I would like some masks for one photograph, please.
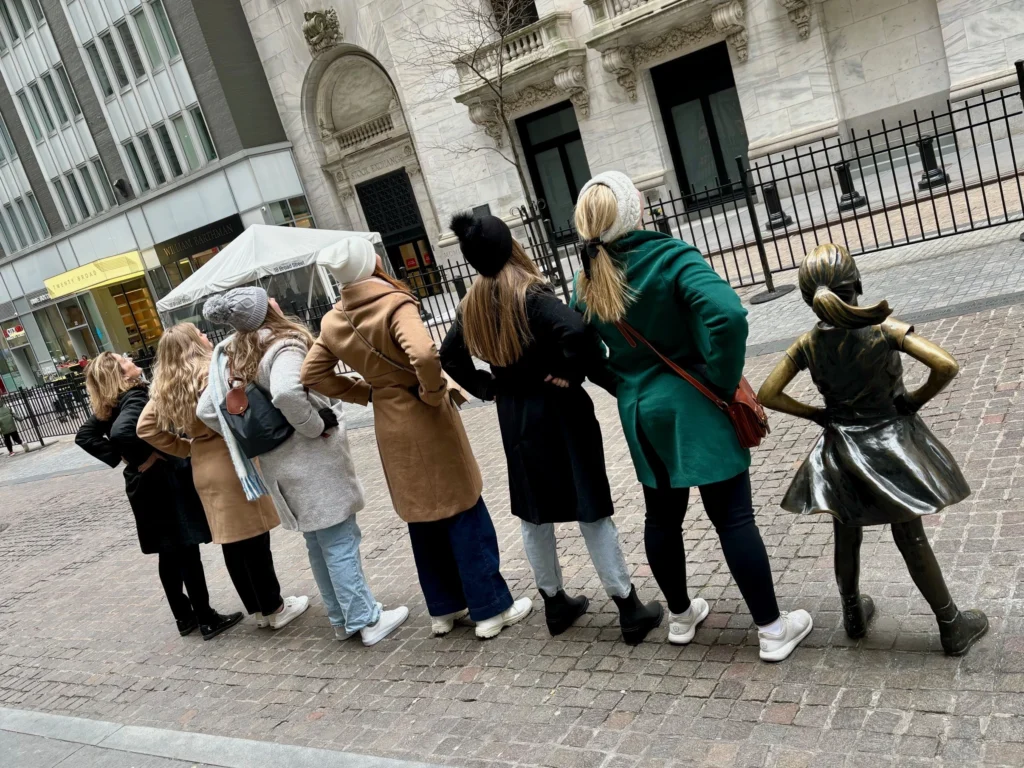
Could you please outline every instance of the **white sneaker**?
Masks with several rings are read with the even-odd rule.
[[[292,596],[284,598],[282,610],[267,617],[269,625],[272,629],[281,629],[307,610],[309,606],[309,600],[308,596]]]
[[[780,616],[783,626],[783,631],[778,635],[771,635],[759,630],[760,650],[759,654],[762,661],[775,662],[784,660],[794,651],[796,647],[812,630],[813,624],[810,614],[804,610],[797,610],[792,612],[781,612]]]
[[[360,630],[348,631],[345,630],[344,626],[335,626],[333,627],[336,639],[340,641],[346,641],[355,635]],[[383,607],[380,602],[376,602],[376,607],[379,613],[383,611]]]
[[[688,617],[684,618],[685,614],[670,614],[670,623],[668,639],[671,644],[686,645],[694,639],[697,627],[706,619],[709,613],[709,604],[701,597],[692,599]]]
[[[527,617],[533,608],[533,602],[531,598],[526,597],[516,600],[512,606],[498,615],[477,623],[475,632],[478,639],[487,639],[495,637],[506,627],[517,623]]]
[[[373,625],[369,625],[360,630],[363,646],[372,646],[382,640],[407,620],[409,613],[407,606],[400,606],[396,608],[381,612],[377,622]]]
[[[431,621],[432,625],[431,628],[433,636],[442,636],[451,632],[454,627],[455,621],[466,618],[469,613],[467,608],[457,612],[441,616],[432,616]]]
[[[257,614],[253,614],[257,628],[266,628],[270,626],[268,617],[260,613],[255,613]]]

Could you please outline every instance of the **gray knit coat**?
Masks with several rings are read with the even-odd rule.
[[[283,339],[270,346],[262,359],[257,372],[257,383],[271,394],[273,403],[295,429],[294,433],[276,449],[259,457],[259,467],[270,492],[284,528],[304,532],[318,531],[338,524],[365,507],[363,487],[356,473],[350,450],[341,404],[312,391],[307,392],[300,381],[301,367],[306,354],[306,347],[297,340]],[[221,428],[208,398],[200,402],[199,417],[208,426],[218,432]],[[333,408],[340,425],[332,430],[327,438],[321,437],[325,426],[317,411],[326,407]]]

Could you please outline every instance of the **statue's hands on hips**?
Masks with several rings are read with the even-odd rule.
[[[920,410],[921,405],[909,395],[905,393],[897,396],[894,401],[897,412],[901,415],[907,416],[915,414]]]

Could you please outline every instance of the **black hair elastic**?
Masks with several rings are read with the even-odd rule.
[[[605,245],[598,237],[593,239],[584,241],[580,250],[580,257],[584,273],[588,281],[591,277],[591,261],[599,255],[599,248]]]

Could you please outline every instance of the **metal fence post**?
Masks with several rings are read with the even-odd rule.
[[[1015,63],[1019,92],[1022,103],[1024,106],[1024,60],[1017,60]],[[1024,243],[1024,232],[1020,236],[1020,240]]]
[[[571,295],[568,282],[564,273],[550,220],[544,217],[540,217],[543,238],[546,242],[553,265],[553,270],[557,275],[557,280],[562,291],[564,298],[567,304],[571,299]]]
[[[936,186],[944,185],[949,182],[949,178],[944,169],[939,167],[933,144],[935,136],[923,135],[916,143],[919,151],[923,167],[923,173],[918,183],[918,188],[923,191]]]
[[[780,197],[775,182],[767,182],[761,185],[764,196],[765,203],[769,216],[768,226],[772,229],[786,228],[793,223],[793,219],[783,211]]]
[[[19,390],[29,420],[37,436],[40,447],[43,447],[45,444],[38,421],[32,409],[31,404],[25,389],[21,389]]]
[[[764,303],[779,298],[795,289],[793,284],[782,285],[776,290],[772,276],[754,204],[752,193],[748,182],[747,175],[742,156],[736,156],[736,162],[747,205],[748,212],[755,237],[758,253],[764,276],[767,290],[751,297],[750,304],[757,304]]]

